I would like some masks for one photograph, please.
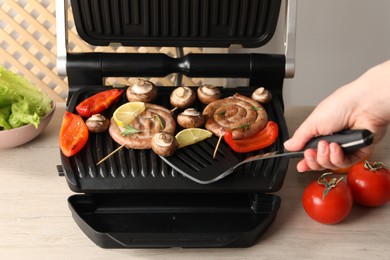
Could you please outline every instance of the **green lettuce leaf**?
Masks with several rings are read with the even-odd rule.
[[[8,130],[12,128],[10,124],[8,123],[8,119],[11,113],[11,106],[6,106],[2,108],[0,108],[0,130]]]
[[[0,116],[5,122],[0,123],[0,127],[7,129],[7,124],[13,128],[28,124],[32,124],[37,128],[40,122],[40,118],[48,114],[52,107],[50,98],[29,82],[26,78],[7,70],[3,67],[0,66],[0,108],[9,107],[11,108],[11,114],[7,117],[5,113]]]
[[[13,129],[24,125],[31,124],[33,124],[37,129],[40,122],[40,117],[35,110],[34,106],[25,99],[23,99],[11,105],[11,113],[9,117],[9,123]]]

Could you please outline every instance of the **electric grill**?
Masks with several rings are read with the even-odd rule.
[[[177,172],[151,150],[121,149],[102,164],[96,165],[99,160],[118,147],[108,133],[90,135],[87,145],[77,154],[71,157],[60,156],[62,165],[58,167],[59,174],[64,175],[69,188],[76,193],[68,199],[69,207],[76,222],[89,238],[99,246],[104,248],[131,247],[245,247],[253,245],[269,227],[275,218],[281,202],[280,198],[275,194],[282,186],[288,165],[288,158],[278,158],[245,164],[227,177],[219,181],[208,184],[199,184]],[[114,0],[70,0],[78,34],[87,43],[102,46],[117,42],[125,46],[222,47],[240,45],[246,48],[258,47],[267,43],[273,36],[281,7],[281,0]],[[66,110],[74,112],[78,103],[97,92],[112,88],[103,84],[104,77],[164,77],[172,73],[179,73],[191,77],[214,78],[248,78],[249,85],[227,88],[221,87],[224,98],[237,93],[248,96],[259,86],[264,86],[272,92],[273,100],[264,106],[270,119],[278,123],[280,132],[276,143],[266,149],[246,154],[234,154],[241,160],[251,155],[283,149],[283,141],[289,138],[283,112],[282,86],[285,77],[292,77],[294,72],[294,55],[293,48],[295,17],[295,1],[287,1],[286,54],[190,54],[175,58],[162,54],[112,53],[68,53],[66,46],[67,20],[66,16],[67,0],[57,2],[58,73],[68,76],[69,88]],[[160,86],[157,104],[170,108],[169,95],[175,86]],[[117,107],[127,101],[125,95],[103,113],[109,118]],[[207,145],[216,146],[216,136],[205,141]],[[202,153],[199,143],[191,147],[197,153]],[[194,106],[200,111],[205,106],[197,101]],[[196,160],[190,156],[185,161]]]

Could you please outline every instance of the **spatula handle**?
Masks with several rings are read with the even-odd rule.
[[[352,152],[360,148],[370,145],[373,141],[373,134],[368,130],[345,130],[340,132],[329,135],[316,137],[311,140],[306,144],[305,149],[311,148],[316,149],[319,141],[324,140],[330,143],[335,142],[339,144],[342,148],[345,153]]]

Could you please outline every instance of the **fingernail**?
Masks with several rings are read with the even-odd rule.
[[[330,146],[330,151],[331,153],[335,153],[338,152],[338,148],[337,150],[338,147],[332,144]]]
[[[324,154],[325,152],[325,144],[321,142],[319,142],[318,146],[317,150],[318,148],[318,153],[320,154]]]

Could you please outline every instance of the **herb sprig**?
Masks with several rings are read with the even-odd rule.
[[[141,130],[136,129],[130,125],[126,125],[125,127],[124,125],[124,131],[121,132],[122,136],[128,136],[134,134],[136,134],[142,132]]]

